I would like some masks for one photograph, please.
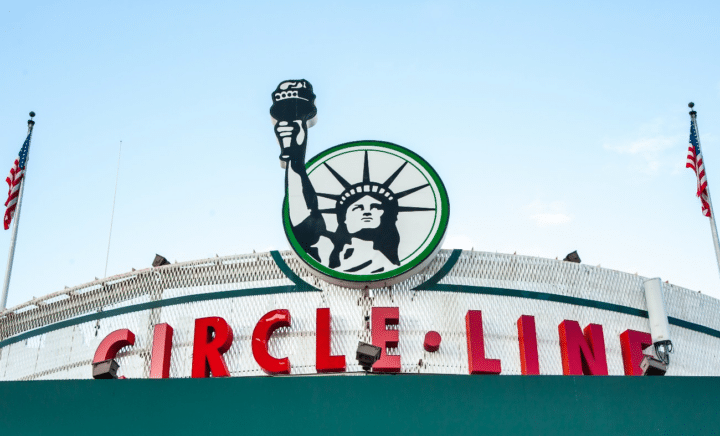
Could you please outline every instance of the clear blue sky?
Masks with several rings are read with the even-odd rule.
[[[103,276],[119,144],[124,141],[108,275],[148,267],[157,252],[175,262],[288,247],[279,219],[284,177],[268,112],[274,87],[284,79],[305,78],[314,84],[320,121],[310,130],[308,157],[342,142],[369,138],[394,142],[416,151],[433,165],[448,187],[452,210],[445,248],[462,248],[556,258],[577,249],[584,263],[652,276],[720,298],[720,281],[707,220],[701,214],[692,171],[684,168],[689,128],[688,101],[695,101],[711,190],[720,193],[720,2],[675,2],[359,2],[210,3],[168,2],[13,2],[0,8],[0,171],[8,170],[24,139],[28,111],[38,112],[8,306]],[[4,266],[11,232],[0,235],[0,264]]]

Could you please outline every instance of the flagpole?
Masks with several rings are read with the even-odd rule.
[[[21,179],[18,199],[14,217],[13,230],[11,238],[8,260],[2,295],[0,298],[0,312],[6,310],[6,305],[13,262],[18,230],[18,225],[20,217],[21,207],[25,183],[27,176],[27,162],[29,159],[29,150],[25,165],[25,173]],[[31,111],[29,114],[31,118],[28,122],[28,137],[31,133],[35,123],[32,119],[35,115],[35,113]]]
[[[710,211],[710,218],[709,216],[711,230],[718,269],[719,274],[720,272],[720,242],[718,238],[718,235],[714,212],[708,182],[706,189]],[[698,147],[702,154],[702,150],[700,144],[700,140],[696,117],[697,113],[693,108],[695,103],[691,102],[687,105],[692,109],[689,113],[691,117],[691,121],[695,129],[695,133],[697,137]],[[704,153],[702,156],[705,168],[705,174],[707,178],[707,164]]]

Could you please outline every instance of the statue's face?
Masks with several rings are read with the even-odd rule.
[[[384,210],[382,202],[370,196],[366,195],[353,203],[347,209],[345,221],[346,226],[349,233],[353,234],[363,229],[375,229],[379,227]]]

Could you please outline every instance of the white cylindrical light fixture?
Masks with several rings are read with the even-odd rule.
[[[649,318],[650,330],[653,344],[670,340],[670,334],[669,325],[664,303],[662,289],[662,282],[660,278],[654,278],[644,281],[643,285],[645,293],[647,307]]]

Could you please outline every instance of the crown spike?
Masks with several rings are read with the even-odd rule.
[[[343,187],[345,189],[349,188],[352,185],[348,182],[339,174],[331,167],[326,163],[324,163],[324,165],[331,173],[336,179]]]
[[[407,164],[409,162],[405,161],[385,182],[381,184],[388,189],[390,185],[391,185]]]
[[[363,180],[363,183],[368,183],[370,182],[369,169],[368,155],[368,151],[366,149],[364,156]]]
[[[395,194],[398,199],[402,198],[417,191],[426,187],[430,186],[429,184],[425,184],[407,190],[402,192],[398,193]]]
[[[319,209],[319,213],[337,214],[337,210],[336,208],[332,208],[330,209]]]

